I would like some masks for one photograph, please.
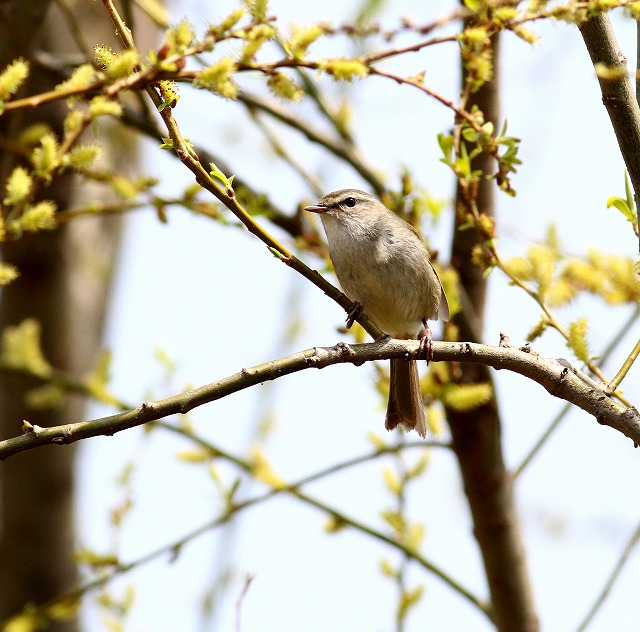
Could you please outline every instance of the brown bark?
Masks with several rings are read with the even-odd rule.
[[[117,218],[80,220],[59,230],[28,236],[3,244],[2,257],[17,266],[20,272],[19,279],[2,291],[0,306],[0,330],[30,317],[36,318],[42,325],[42,344],[46,358],[55,366],[80,374],[90,369],[98,350],[105,316],[112,270],[119,242],[120,222]],[[76,582],[76,570],[74,560],[73,450],[53,451],[27,454],[0,467],[0,621],[21,611],[29,603],[40,604],[60,595]],[[0,68],[18,56],[28,59],[35,48],[57,53],[75,50],[64,20],[55,7],[50,7],[45,23],[39,30],[48,2],[12,2],[0,16],[0,33],[7,36],[0,48]],[[19,431],[23,418],[43,427],[82,420],[84,401],[72,396],[64,408],[41,410],[28,409],[24,403],[24,394],[35,385],[20,377],[1,375],[0,380],[0,436],[7,437]],[[112,29],[99,4],[79,2],[72,10],[88,40],[114,43]],[[67,107],[57,103],[24,116],[19,114],[2,119],[0,135],[10,138],[31,121],[46,121],[59,135]],[[79,201],[79,179],[66,173],[42,192],[43,197],[55,200],[60,211]],[[36,65],[32,63],[32,74],[27,90],[32,93],[50,89],[54,85],[49,78],[38,74]],[[15,164],[14,157],[6,156],[0,167],[0,190],[4,191],[3,180]],[[65,632],[78,629],[75,621],[57,623],[48,629]]]
[[[473,521],[475,536],[479,544],[489,588],[494,621],[498,630],[505,632],[537,631],[539,627],[526,565],[524,548],[514,503],[512,479],[506,469],[502,453],[501,424],[497,403],[494,399],[487,404],[468,412],[447,410],[447,417]],[[464,313],[455,317],[454,322],[460,329],[460,339],[480,342],[484,316],[487,284],[482,269],[471,261],[472,248],[480,241],[476,230],[457,230],[468,212],[463,192],[458,188],[456,198],[456,222],[452,246],[452,264],[459,275],[462,288]],[[467,109],[476,104],[499,130],[499,37],[493,38],[494,68],[494,79],[471,96]],[[463,364],[456,368],[454,379],[460,383],[492,382],[492,376],[486,366]],[[494,182],[483,179],[478,187],[477,204],[481,213],[494,215]],[[495,170],[492,157],[482,154],[474,161],[473,168],[488,174]]]
[[[640,108],[637,101],[639,81],[636,76],[636,94],[634,94],[632,83],[627,68],[627,61],[617,41],[608,14],[602,13],[579,25],[580,31],[593,64],[602,64],[607,68],[616,70],[621,74],[615,79],[598,77],[601,90],[603,103],[607,109],[619,147],[629,175],[634,192],[634,197],[637,207],[640,201],[640,154],[637,149],[640,139]],[[640,61],[640,44],[638,50],[638,58]],[[638,28],[640,34],[640,22]]]

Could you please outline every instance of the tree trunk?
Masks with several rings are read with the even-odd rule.
[[[46,357],[54,366],[80,374],[89,370],[99,349],[114,262],[117,254],[121,223],[119,218],[84,218],[54,231],[25,236],[16,241],[3,244],[2,257],[17,266],[21,275],[15,282],[2,290],[0,306],[0,330],[29,318],[36,318],[42,325],[42,345]],[[0,622],[21,611],[30,603],[40,604],[60,595],[76,583],[77,574],[74,560],[74,447],[67,446],[29,452],[0,465]],[[51,53],[78,51],[57,7],[51,6],[42,27],[38,29],[49,2],[11,2],[0,19],[0,68],[19,56],[29,59],[36,46]],[[23,418],[42,427],[82,421],[84,401],[73,395],[62,408],[35,410],[25,406],[24,397],[35,382],[14,376],[0,375],[0,437],[19,434]],[[111,23],[105,18],[101,4],[79,2],[72,10],[87,40],[115,44]],[[19,114],[3,119],[0,134],[9,139],[34,120],[45,121],[60,135],[67,109],[64,103],[57,103],[27,116]],[[79,201],[77,178],[68,173],[54,178],[53,184],[42,191],[42,197],[55,200],[60,211]],[[27,90],[32,93],[52,88],[56,81],[38,73],[36,65],[32,63],[32,73]],[[15,157],[6,155],[0,167],[0,191],[4,192],[4,180],[15,164]],[[78,628],[74,620],[58,623],[47,629],[70,632]],[[131,161],[131,142],[118,144],[126,146],[118,160]]]
[[[502,451],[501,424],[497,403],[494,399],[488,403],[468,412],[447,409],[447,417],[474,525],[474,534],[480,547],[489,588],[494,621],[498,630],[505,632],[533,632],[539,629],[525,558],[525,554],[514,502],[512,480],[505,467]],[[486,286],[484,271],[471,260],[473,247],[481,240],[475,229],[458,230],[468,212],[464,196],[459,186],[456,196],[456,212],[451,261],[460,278],[464,313],[455,317],[454,324],[460,329],[460,339],[480,342],[484,317]],[[472,95],[466,109],[470,110],[474,103],[499,130],[499,99],[498,84],[499,62],[499,36],[493,37],[494,79]],[[457,367],[453,379],[460,384],[492,383],[492,376],[486,366],[465,364]],[[494,214],[494,181],[482,179],[478,190],[477,203],[480,212],[490,215]],[[493,173],[494,167],[492,158],[482,153],[473,163],[473,169],[479,169],[485,174]],[[463,86],[465,80],[463,67]]]

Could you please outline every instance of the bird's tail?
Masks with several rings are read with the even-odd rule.
[[[391,430],[400,425],[408,431],[415,429],[422,438],[426,437],[426,421],[424,404],[421,395],[416,360],[391,359],[390,384],[388,405],[385,426],[387,430]]]

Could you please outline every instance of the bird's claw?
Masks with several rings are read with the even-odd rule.
[[[427,364],[433,360],[432,334],[427,321],[424,319],[422,320],[424,327],[423,331],[421,332],[418,352],[419,356],[423,356],[426,360]]]
[[[351,305],[347,313],[346,325],[347,329],[351,328],[354,323],[363,313],[363,308],[362,304],[355,300]]]

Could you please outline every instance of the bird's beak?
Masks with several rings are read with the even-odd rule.
[[[312,206],[308,206],[304,207],[304,210],[309,212],[320,213],[325,213],[328,209],[328,207],[315,205],[310,205]]]

